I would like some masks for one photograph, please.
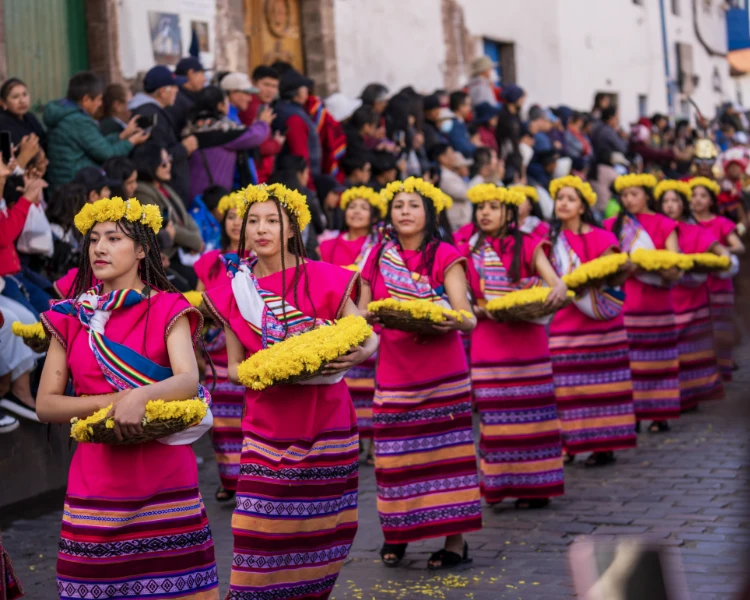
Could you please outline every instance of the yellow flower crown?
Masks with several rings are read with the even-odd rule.
[[[74,223],[77,229],[84,235],[98,222],[115,222],[125,219],[131,222],[138,222],[152,229],[156,235],[160,230],[163,222],[159,206],[148,204],[142,205],[135,197],[126,201],[119,197],[108,198],[101,199],[91,204],[86,204],[74,218]]]
[[[654,191],[654,197],[658,202],[667,191],[674,191],[680,194],[689,201],[692,194],[692,190],[689,184],[685,182],[677,180],[662,180],[656,187]]]
[[[341,196],[340,203],[341,210],[345,210],[349,203],[356,199],[361,199],[366,200],[372,206],[378,209],[382,218],[386,216],[387,210],[387,206],[380,194],[371,188],[364,186],[350,188],[344,191]]]
[[[714,196],[718,196],[721,191],[719,184],[712,180],[708,178],[704,177],[695,177],[689,180],[688,185],[691,191],[698,187],[703,187],[705,188],[714,194]]]
[[[311,221],[311,214],[305,196],[295,190],[292,190],[281,184],[276,184],[267,185],[252,185],[239,192],[244,198],[244,204],[237,206],[238,215],[244,218],[246,212],[250,205],[254,203],[260,203],[275,199],[290,213],[296,217],[299,226],[300,232],[304,230]]]
[[[591,208],[596,204],[597,196],[592,187],[588,182],[584,182],[580,177],[568,175],[560,178],[554,179],[550,184],[549,190],[551,195],[554,200],[561,189],[565,187],[570,187],[577,190],[588,204]]]
[[[389,204],[398,193],[403,192],[410,193],[415,192],[432,201],[437,214],[452,206],[453,202],[451,198],[441,190],[432,184],[420,178],[412,176],[403,181],[395,181],[390,183],[381,191],[381,195],[386,204]]]
[[[656,187],[657,183],[656,177],[650,174],[628,174],[617,177],[614,183],[615,191],[619,194],[625,189],[631,187],[643,187],[652,189]]]
[[[539,196],[537,191],[535,187],[527,185],[514,185],[509,189],[515,189],[522,192],[526,197],[533,202],[539,202]]]
[[[508,191],[507,189],[491,183],[482,183],[475,186],[468,190],[467,197],[472,204],[479,204],[490,201],[495,201],[504,202],[506,196]]]
[[[217,206],[217,212],[223,217],[229,210],[234,209],[238,210],[246,204],[244,195],[240,192],[235,191],[230,193],[231,194],[222,197]]]

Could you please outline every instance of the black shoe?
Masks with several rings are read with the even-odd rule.
[[[428,570],[434,570],[449,569],[464,564],[470,563],[474,560],[469,556],[468,549],[468,545],[466,541],[464,541],[463,551],[462,555],[455,553],[444,548],[432,554],[428,561]],[[440,564],[433,564],[431,563],[439,563]]]
[[[400,563],[404,556],[407,548],[408,543],[398,544],[394,544],[384,543],[380,551],[380,555],[383,562],[386,567],[395,567]],[[391,555],[395,558],[390,558],[386,559],[386,557]]]
[[[0,407],[17,416],[39,423],[40,421],[34,409],[24,403],[11,393],[8,393],[6,397],[0,400]]]

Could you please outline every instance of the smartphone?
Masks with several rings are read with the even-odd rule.
[[[404,146],[405,144],[406,137],[405,136],[405,131],[401,130],[394,132],[394,140],[397,145]]]
[[[165,224],[169,222],[170,213],[168,208],[164,207],[161,212],[162,220],[163,224]]]
[[[12,145],[10,132],[6,130],[0,132],[0,152],[2,156],[3,163],[8,165],[13,156]]]
[[[139,128],[144,130],[148,130],[156,124],[157,114],[151,115],[142,115],[138,116],[136,122]]]

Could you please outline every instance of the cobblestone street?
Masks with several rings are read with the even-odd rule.
[[[494,509],[484,508],[484,530],[467,536],[474,559],[471,568],[435,575],[425,569],[429,554],[440,547],[439,539],[411,545],[401,568],[390,570],[381,565],[377,552],[382,542],[375,505],[373,468],[362,466],[360,484],[360,525],[355,544],[334,592],[335,600],[466,599],[558,599],[573,595],[567,552],[572,541],[583,534],[612,540],[621,535],[648,535],[679,551],[691,597],[703,600],[732,599],[740,589],[748,560],[746,549],[750,542],[750,517],[748,513],[748,445],[747,392],[750,381],[750,348],[744,347],[740,357],[741,368],[734,383],[728,387],[728,400],[702,405],[698,413],[684,415],[666,435],[640,434],[638,450],[619,453],[618,463],[612,468],[587,469],[581,463],[566,467],[566,495],[542,511],[516,511],[509,502]],[[55,559],[60,519],[59,510],[37,518],[16,520],[2,535],[30,600],[55,600]],[[206,459],[201,468],[202,489],[214,534],[223,594],[227,587],[232,553],[231,506],[218,505],[213,498],[218,482],[209,445],[203,440],[197,451]]]

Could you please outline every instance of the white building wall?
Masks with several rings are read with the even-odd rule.
[[[440,5],[440,0],[334,0],[336,55],[341,92],[351,97],[358,97],[367,83],[381,82],[394,92],[405,86],[410,85],[420,92],[427,93],[444,85],[444,70],[445,50]]]

